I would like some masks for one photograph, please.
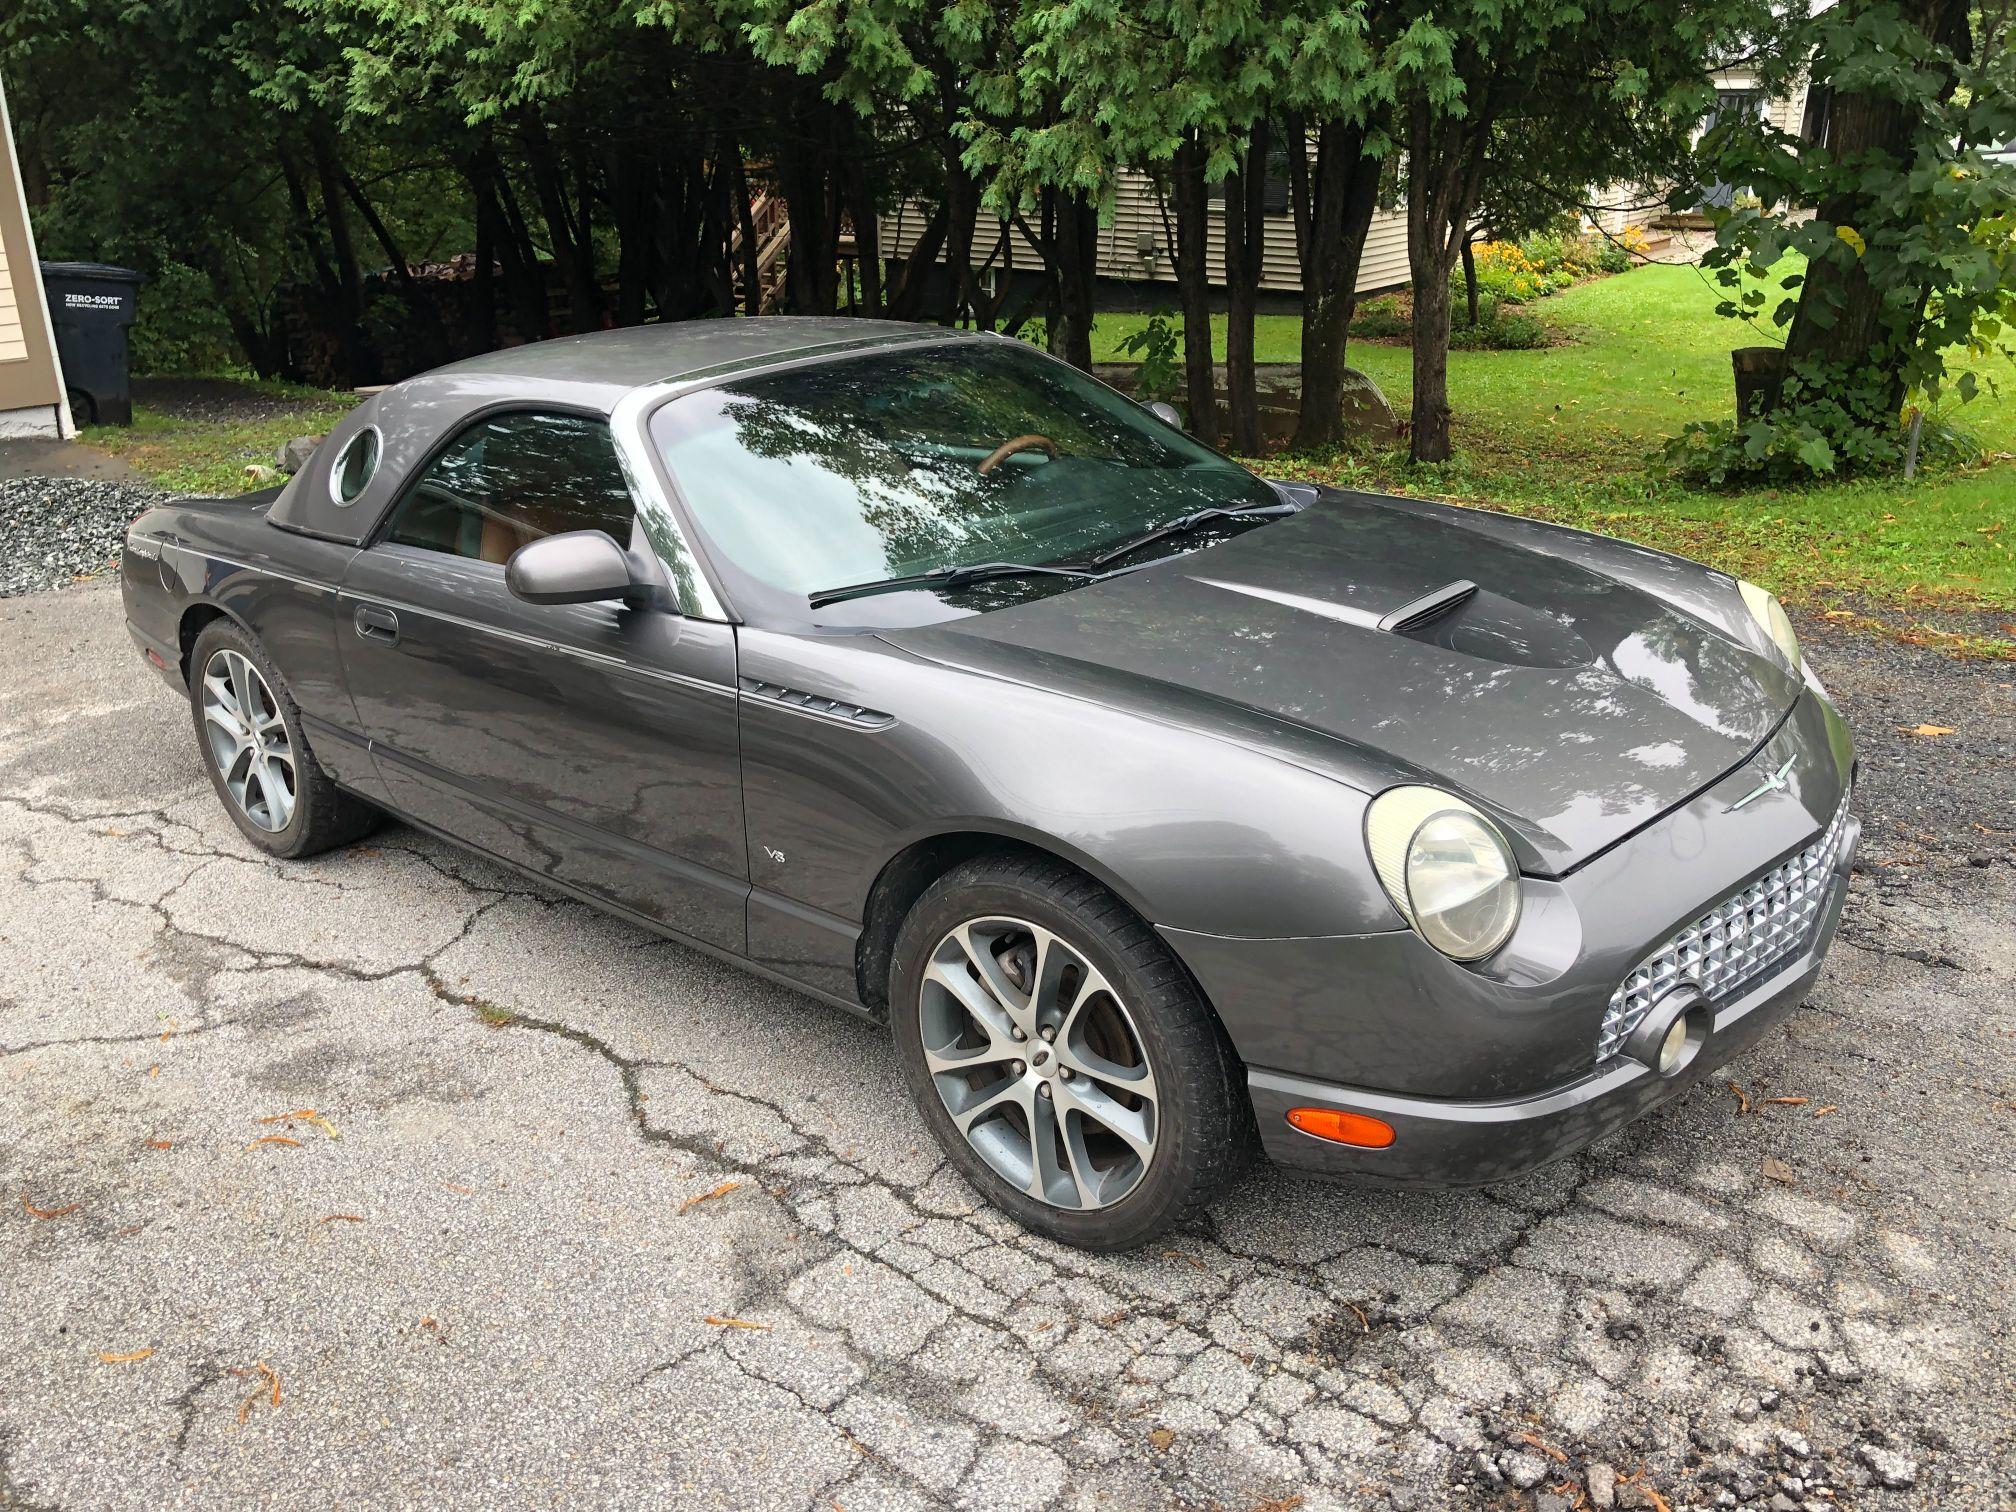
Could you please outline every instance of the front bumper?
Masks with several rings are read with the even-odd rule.
[[[1681,1092],[1752,1043],[1805,996],[1834,935],[1860,832],[1846,808],[1854,763],[1853,740],[1828,699],[1813,690],[1750,761],[1666,816],[1557,879],[1526,878],[1524,916],[1508,947],[1485,963],[1452,963],[1406,928],[1373,934],[1256,939],[1160,930],[1211,1000],[1244,1064],[1265,1148],[1282,1164],[1394,1185],[1493,1182],[1570,1153]],[[1649,1001],[1682,982],[1703,992],[1707,1034],[1679,1074],[1665,1078],[1616,1050]],[[1378,1151],[1324,1141],[1285,1122],[1294,1107],[1345,1110],[1385,1120],[1397,1136]],[[1788,907],[1808,920],[1803,941],[1775,941]],[[1787,780],[1759,794],[1757,770],[1767,764]],[[1819,877],[1801,860],[1824,840]],[[1749,927],[1751,907],[1764,909],[1762,932]],[[1747,956],[1759,956],[1756,976],[1743,977]]]
[[[1860,831],[1852,819],[1812,940],[1800,954],[1734,998],[1713,1007],[1711,1032],[1686,1070],[1667,1078],[1629,1057],[1613,1056],[1586,1076],[1514,1100],[1478,1101],[1419,1098],[1327,1085],[1264,1069],[1249,1073],[1249,1089],[1265,1149],[1278,1164],[1367,1184],[1406,1187],[1473,1185],[1503,1180],[1567,1157],[1684,1092],[1752,1045],[1806,999],[1837,930]],[[1392,1126],[1396,1137],[1385,1149],[1354,1148],[1307,1135],[1286,1122],[1289,1109],[1300,1107],[1332,1108],[1367,1114]]]

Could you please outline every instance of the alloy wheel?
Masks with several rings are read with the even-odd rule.
[[[234,802],[253,824],[268,832],[284,831],[293,816],[298,788],[296,760],[279,706],[266,682],[247,657],[237,650],[221,649],[211,656],[202,675],[201,703],[206,738],[212,760]]]
[[[937,1093],[964,1139],[998,1176],[1026,1194],[1059,1208],[1085,1210],[1111,1206],[1136,1189],[1154,1159],[1159,1121],[1158,1091],[1139,1030],[1121,997],[1078,947],[1059,934],[1018,918],[985,917],[956,926],[934,948],[924,974],[918,1007],[923,1053]]]

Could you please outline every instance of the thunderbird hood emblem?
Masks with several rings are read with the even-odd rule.
[[[1729,805],[1725,812],[1734,812],[1770,792],[1785,790],[1789,785],[1787,778],[1795,763],[1796,757],[1790,757],[1777,770],[1764,769],[1764,779],[1760,785],[1735,802]]]

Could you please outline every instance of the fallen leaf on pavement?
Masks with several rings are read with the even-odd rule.
[[[729,1180],[723,1182],[711,1190],[689,1197],[679,1205],[677,1212],[683,1214],[700,1204],[720,1197],[736,1189],[742,1184],[738,1181]]]
[[[1901,733],[1927,738],[1935,738],[1955,733],[1955,728],[1935,725],[1927,723],[1921,723],[1914,727],[1898,726]]]
[[[443,1181],[439,1184],[444,1188],[462,1195],[474,1195],[474,1189],[454,1182]]]
[[[32,1217],[38,1219],[51,1219],[67,1215],[79,1210],[80,1205],[74,1202],[63,1206],[51,1209],[44,1209],[34,1206],[24,1192],[21,1199],[24,1210]]]
[[[1558,1462],[1566,1463],[1568,1459],[1567,1453],[1546,1443],[1534,1434],[1529,1432],[1520,1434],[1521,1439],[1530,1446]]]
[[[122,1352],[99,1351],[99,1358],[103,1363],[116,1364],[141,1361],[150,1357],[156,1352],[151,1346],[134,1351]]]
[[[1767,1157],[1762,1164],[1762,1173],[1766,1178],[1786,1184],[1796,1184],[1797,1179],[1796,1172],[1786,1163],[1774,1157]]]
[[[332,1122],[312,1107],[260,1118],[258,1122],[263,1125],[282,1123],[304,1122],[313,1124],[321,1128],[333,1139],[339,1137],[337,1130]]]
[[[1853,611],[1843,610],[1826,611],[1821,618],[1832,621],[1852,620],[1856,617]]]
[[[267,1135],[258,1138],[250,1142],[245,1148],[252,1150],[264,1145],[278,1145],[292,1147],[299,1147],[301,1142],[289,1136],[283,1135]]]
[[[1740,1085],[1731,1080],[1727,1085],[1739,1100],[1738,1115],[1742,1115],[1751,1112],[1751,1101],[1748,1095]]]
[[[322,1224],[338,1221],[357,1223],[365,1221],[361,1216],[347,1213],[338,1213],[325,1216],[317,1221]]]
[[[1182,1261],[1201,1271],[1209,1269],[1204,1261],[1195,1256],[1173,1249],[1162,1251],[1165,1257]]]
[[[1763,1105],[1805,1106],[1811,1100],[1805,1096],[1792,1095],[1767,1098],[1763,1100]]]
[[[760,1331],[769,1331],[773,1326],[768,1323],[724,1316],[708,1315],[702,1321],[708,1325],[727,1328]]]
[[[1812,1116],[1816,1118],[1826,1116],[1834,1112],[1838,1111],[1838,1105],[1823,1105],[1813,1110]]]
[[[236,1420],[242,1425],[245,1421],[253,1404],[263,1395],[268,1395],[269,1382],[271,1407],[278,1408],[282,1402],[281,1377],[262,1360],[255,1363],[256,1372],[264,1379],[243,1399]],[[252,1372],[234,1371],[235,1374],[245,1375]]]
[[[1149,1443],[1159,1451],[1165,1451],[1174,1443],[1175,1433],[1171,1430],[1164,1428],[1151,1431],[1147,1436]]]
[[[164,1139],[151,1139],[145,1142],[147,1148],[155,1150],[167,1150],[172,1148],[172,1142]]]

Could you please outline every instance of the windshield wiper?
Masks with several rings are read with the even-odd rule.
[[[1240,518],[1268,518],[1297,513],[1302,506],[1283,502],[1269,505],[1223,506],[1208,507],[1144,531],[1087,560],[1086,566],[1093,569],[1102,568],[1152,543],[1188,532],[1218,520]]]
[[[989,579],[1036,576],[1052,576],[1084,581],[1096,578],[1098,573],[1084,568],[1003,562],[994,562],[937,569],[837,587],[808,595],[809,606],[816,608],[854,598],[912,587],[958,588]]]

